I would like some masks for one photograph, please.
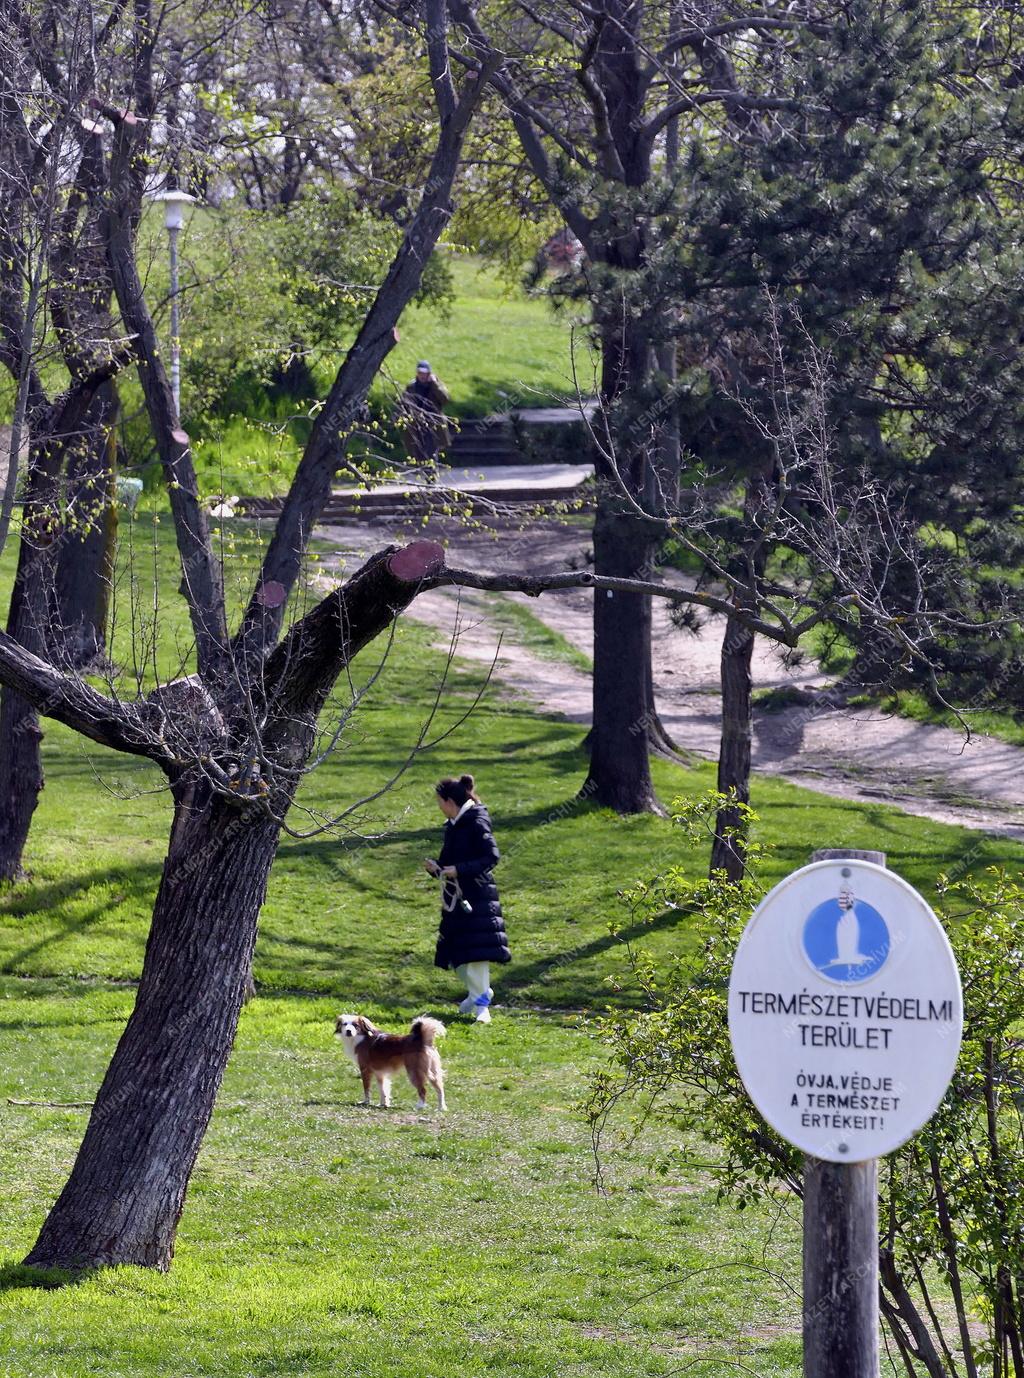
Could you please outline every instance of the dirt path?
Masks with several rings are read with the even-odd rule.
[[[920,816],[1024,839],[1024,750],[979,734],[966,744],[961,733],[863,709],[832,708],[819,703],[755,715],[754,768],[833,796],[889,803]],[[679,748],[712,758],[717,755],[719,724],[718,668],[723,619],[712,616],[697,635],[672,626],[666,604],[655,607],[654,675],[659,714]],[[467,532],[456,528],[450,533],[451,563],[479,569],[538,572],[584,566],[588,533],[553,522],[522,532]],[[592,695],[589,675],[562,660],[543,657],[505,635],[497,671],[503,681],[573,722],[589,723]],[[458,616],[461,624],[458,654],[491,662],[498,636],[492,595],[442,589],[418,597],[409,614],[443,631],[446,643]],[[587,655],[592,654],[592,591],[572,590],[531,599],[509,594]],[[771,645],[759,638],[754,663],[754,687],[823,688],[830,680],[812,664],[789,670]],[[396,532],[381,525],[361,524],[325,530],[347,567],[389,540],[410,539],[409,531]]]

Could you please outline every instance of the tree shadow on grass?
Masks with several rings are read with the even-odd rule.
[[[22,1289],[55,1290],[80,1285],[101,1270],[92,1267],[74,1270],[50,1268],[39,1268],[13,1262],[0,1265],[0,1292],[13,1291]]]
[[[114,867],[107,866],[90,872],[69,873],[51,881],[37,881],[30,876],[15,883],[4,883],[0,889],[0,920],[5,917],[19,917],[51,909],[60,903],[72,900],[95,886],[124,886],[126,899],[144,893],[152,899],[163,867],[163,856],[158,860],[137,860],[126,866]]]
[[[396,829],[379,838],[368,841],[348,839],[323,839],[290,845],[281,855],[280,870],[271,887],[287,885],[282,875],[297,863],[316,866],[334,883],[344,887],[328,914],[360,898],[382,902],[427,904],[427,886],[434,884],[422,868],[422,858],[438,856],[442,841],[441,825]],[[590,801],[573,795],[560,802],[545,803],[535,809],[496,820],[495,825],[501,857],[497,874],[499,887],[513,880],[516,872],[509,869],[514,860],[520,867],[530,852],[521,850],[549,825],[583,817],[597,807]],[[395,873],[394,864],[403,867],[400,876]],[[276,903],[279,892],[272,888],[271,893]],[[374,864],[366,866],[372,855]]]
[[[109,905],[100,904],[84,914],[66,921],[59,930],[42,936],[36,941],[14,953],[0,967],[0,974],[9,975],[21,974],[20,967],[48,947],[62,942],[89,929],[109,911]]]
[[[936,831],[922,834],[922,820],[892,805],[824,796],[811,802],[837,816],[822,844],[832,847],[873,847],[887,852],[888,864],[920,888],[929,889],[939,871],[966,862],[966,874],[979,874],[1004,854],[1007,860],[1013,860],[1012,850],[1002,845],[1005,840],[982,831],[963,833],[951,825],[924,824]],[[788,821],[800,803],[772,800],[758,804],[762,830],[774,844],[764,872],[773,881],[810,862],[814,846],[805,840],[806,826],[801,832]]]
[[[128,1014],[106,1015],[93,1018],[83,1017],[80,1013],[72,1012],[67,1019],[48,1019],[34,1020],[19,1018],[9,1019],[0,1017],[0,1032],[7,1033],[25,1032],[31,1030],[46,1030],[62,1028],[82,1028],[92,1026],[123,1026]],[[63,990],[60,993],[61,1000],[76,998],[76,992]],[[133,995],[135,988],[128,988]],[[88,995],[93,992],[87,990],[84,994]]]
[[[290,841],[279,853],[282,858],[308,857],[325,865],[340,865],[348,858],[363,852],[377,851],[392,847],[411,847],[413,842],[426,849],[423,855],[438,851],[442,838],[443,819],[439,816],[438,823],[420,827],[394,828],[375,838],[322,838],[309,841]],[[593,801],[573,793],[560,801],[546,802],[529,811],[512,814],[497,813],[492,819],[503,857],[508,855],[519,846],[525,837],[536,829],[571,818],[580,818],[600,808]]]
[[[586,941],[566,951],[526,963],[514,962],[502,979],[502,999],[509,1005],[520,1003],[527,992],[537,995],[536,988],[557,974],[562,975],[567,969],[601,955],[613,947],[625,948],[625,944],[687,923],[690,917],[685,910],[667,910],[651,921],[637,923]],[[567,985],[562,980],[559,994],[567,995],[578,1008],[590,1008],[596,1003],[631,1003],[637,991],[624,988],[618,992],[618,1000],[611,1000],[607,987],[595,990],[591,984]]]
[[[0,922],[7,918],[17,919],[31,914],[50,913],[60,905],[83,897],[95,886],[123,885],[125,893],[116,900],[118,904],[144,902],[147,908],[151,904],[162,863],[141,862],[128,870],[117,871],[103,870],[40,885],[30,881],[19,887],[10,904],[0,907]],[[41,951],[87,930],[109,913],[114,903],[109,896],[105,896],[85,913],[58,921],[60,926],[43,934],[19,950],[8,955],[0,967],[1,974],[15,974],[23,963],[38,956]]]

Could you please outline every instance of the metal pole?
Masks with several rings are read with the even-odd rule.
[[[178,299],[179,287],[177,241],[179,231],[177,226],[168,226],[170,261],[171,346],[171,383],[176,417],[180,420],[180,348],[179,325],[179,303]]]
[[[876,1159],[850,1164],[825,1162],[809,1156],[805,1157],[803,1212],[803,1378],[879,1378],[878,1196]],[[812,861],[858,859],[886,865],[884,851],[816,850]]]

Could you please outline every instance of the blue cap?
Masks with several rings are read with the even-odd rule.
[[[417,365],[417,370],[425,369],[430,372],[430,366],[429,362],[425,360],[420,360]]]

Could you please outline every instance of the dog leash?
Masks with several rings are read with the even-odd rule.
[[[454,912],[457,904],[465,912],[472,913],[472,905],[464,896],[457,876],[453,878],[445,877],[442,873],[439,877],[441,884],[441,900],[443,912],[447,914]],[[450,904],[448,897],[448,886],[452,886]]]

